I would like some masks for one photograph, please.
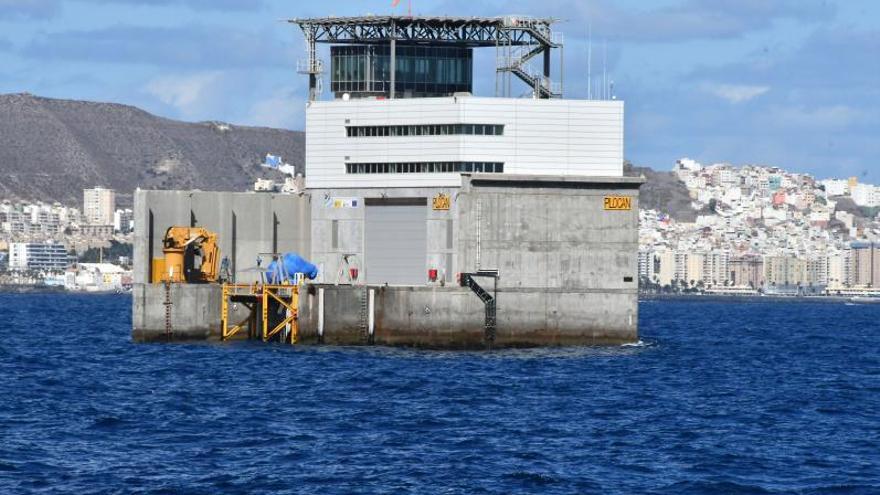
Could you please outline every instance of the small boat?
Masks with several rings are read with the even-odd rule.
[[[880,297],[870,296],[853,296],[848,300],[853,303],[864,304],[880,304]]]

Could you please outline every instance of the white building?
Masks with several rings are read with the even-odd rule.
[[[114,221],[114,214],[116,210],[115,191],[99,187],[83,190],[83,214],[87,223],[94,225],[113,225]]]
[[[65,274],[64,286],[67,290],[91,292],[107,292],[120,291],[131,284],[131,272],[117,265],[106,263],[80,263],[76,270],[68,270]]]
[[[114,212],[113,223],[114,229],[116,232],[127,233],[132,231],[134,227],[133,223],[134,215],[132,209],[118,209]]]
[[[698,162],[692,159],[684,157],[678,160],[673,168],[673,171],[682,181],[687,177],[694,175],[693,173],[698,172],[702,169],[702,165]]]
[[[706,285],[711,286],[724,285],[730,278],[729,266],[730,258],[730,252],[723,250],[715,250],[704,255],[703,262],[702,278]]]
[[[880,192],[877,187],[869,184],[863,184],[859,183],[850,188],[850,192],[853,202],[859,206],[870,207],[880,206]]]
[[[45,243],[10,243],[9,248],[9,260],[8,267],[10,271],[58,271],[63,270],[70,264],[70,258],[64,245],[62,244],[49,242]]]
[[[306,112],[306,188],[381,187],[460,187],[462,172],[542,175],[619,177],[623,175],[623,101],[493,98],[469,96],[391,99],[358,98],[310,102]]]
[[[638,270],[640,279],[645,279],[651,282],[654,282],[656,273],[657,264],[655,254],[653,250],[640,250],[638,254]]]
[[[842,196],[849,193],[849,185],[847,180],[837,179],[828,179],[820,181],[820,183],[824,188],[826,196]]]

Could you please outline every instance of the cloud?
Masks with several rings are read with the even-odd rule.
[[[769,86],[738,85],[730,84],[706,84],[702,86],[704,91],[734,104],[745,102],[764,94],[770,90]]]
[[[639,41],[683,41],[705,39],[734,38],[750,32],[769,28],[778,20],[816,21],[833,17],[834,9],[824,2],[816,0],[779,1],[769,2],[761,0],[692,0],[682,4],[665,7],[644,13],[607,9],[609,13],[604,20],[610,24],[608,29],[615,37]],[[603,18],[599,17],[599,25],[603,24]]]
[[[0,19],[44,19],[54,17],[60,10],[60,0],[0,0]]]
[[[788,106],[776,106],[771,108],[769,112],[769,118],[777,125],[784,128],[806,128],[826,130],[846,128],[858,122],[862,116],[862,111],[846,105],[839,104],[830,106],[809,107],[804,105]]]
[[[39,60],[85,61],[124,64],[144,64],[165,67],[175,67],[188,69],[273,68],[280,69],[292,65],[292,54],[288,46],[274,39],[271,33],[246,31],[198,25],[181,27],[165,28],[121,25],[87,31],[68,31],[52,33],[37,37],[21,50],[21,54]]]
[[[264,0],[86,0],[96,3],[119,5],[120,4],[151,6],[182,6],[200,10],[246,10],[250,11],[259,10],[265,8],[266,4]]]
[[[222,75],[219,71],[215,71],[186,75],[168,75],[155,78],[148,82],[145,88],[146,92],[155,97],[161,102],[174,108],[184,115],[195,115],[202,110],[203,102],[219,81]]]
[[[857,28],[839,22],[833,26],[818,25],[806,28],[800,45],[779,50],[759,48],[735,63],[698,67],[685,73],[666,87],[652,87],[649,83],[624,85],[632,97],[627,100],[627,158],[664,169],[679,155],[692,155],[704,161],[725,161],[773,164],[822,176],[843,176],[869,169],[873,181],[880,181],[880,173],[875,166],[880,147],[880,67],[876,55],[880,50],[880,31],[875,27]],[[719,106],[719,98],[733,104]],[[664,122],[663,116],[675,117]]]
[[[768,29],[779,21],[791,20],[803,23],[823,22],[833,19],[836,14],[836,7],[824,0],[775,0],[771,2],[764,0],[691,0],[681,1],[653,8],[625,7],[611,0],[572,1],[562,2],[538,2],[526,0],[518,0],[482,9],[489,15],[493,15],[501,7],[509,11],[523,12],[569,20],[577,25],[569,37],[582,38],[586,30],[586,23],[591,22],[594,36],[611,40],[638,42],[679,42],[708,39],[737,38],[751,32]],[[457,11],[474,11],[473,3],[465,0],[455,0],[440,4],[444,12]]]
[[[221,120],[229,122],[261,126],[284,127],[300,127],[304,108],[304,93],[290,89],[289,78],[281,78],[281,82],[273,83],[266,79],[254,77],[254,71],[243,69],[226,71],[214,70],[169,72],[154,76],[139,88],[147,108],[159,114],[190,121]]]
[[[839,93],[841,88],[846,88],[850,95],[854,91],[873,91],[880,83],[880,66],[875,57],[880,51],[880,30],[864,31],[841,28],[816,30],[796,49],[770,56],[764,53],[757,53],[742,62],[709,68],[701,67],[692,71],[688,77],[708,78],[718,80],[734,77],[743,84],[769,85],[777,89],[785,88],[790,91],[797,91],[801,97],[816,97],[821,93],[836,99],[847,96]]]
[[[278,90],[270,97],[257,101],[252,107],[250,113],[245,122],[247,124],[257,126],[289,129],[301,127],[305,112],[305,97],[301,92],[289,90]]]

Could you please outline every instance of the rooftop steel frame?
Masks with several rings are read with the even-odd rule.
[[[301,27],[307,44],[308,59],[299,65],[299,72],[310,75],[310,101],[316,100],[319,92],[319,77],[323,70],[323,64],[317,57],[317,44],[369,44],[390,45],[394,61],[397,43],[429,45],[449,45],[478,48],[483,47],[495,47],[497,52],[496,75],[496,95],[503,91],[502,77],[507,76],[506,93],[510,93],[509,75],[515,75],[531,87],[536,98],[562,97],[562,85],[550,82],[550,55],[552,49],[562,48],[562,37],[551,29],[557,19],[520,16],[485,17],[365,16],[357,17],[336,17],[293,19],[286,21]],[[543,70],[537,73],[528,69],[527,62],[539,54],[543,54]],[[394,70],[392,73],[390,98],[394,98]]]

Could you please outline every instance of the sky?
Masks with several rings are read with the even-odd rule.
[[[880,2],[873,0],[480,0],[413,0],[412,13],[428,15],[490,16],[516,14],[558,18],[557,29],[564,34],[565,97],[584,98],[587,94],[588,32],[592,31],[593,85],[600,85],[603,65],[614,84],[614,96],[626,103],[625,157],[636,164],[666,171],[682,156],[710,163],[773,165],[823,178],[855,176],[880,185]],[[391,1],[189,0],[0,0],[0,93],[26,92],[49,97],[125,103],[164,117],[192,121],[218,120],[236,124],[303,130],[307,78],[296,73],[296,62],[306,56],[301,32],[284,19],[333,15],[406,14],[407,0],[392,8]],[[494,96],[494,48],[475,54],[475,94]],[[528,88],[519,85],[513,93],[524,94]]]

